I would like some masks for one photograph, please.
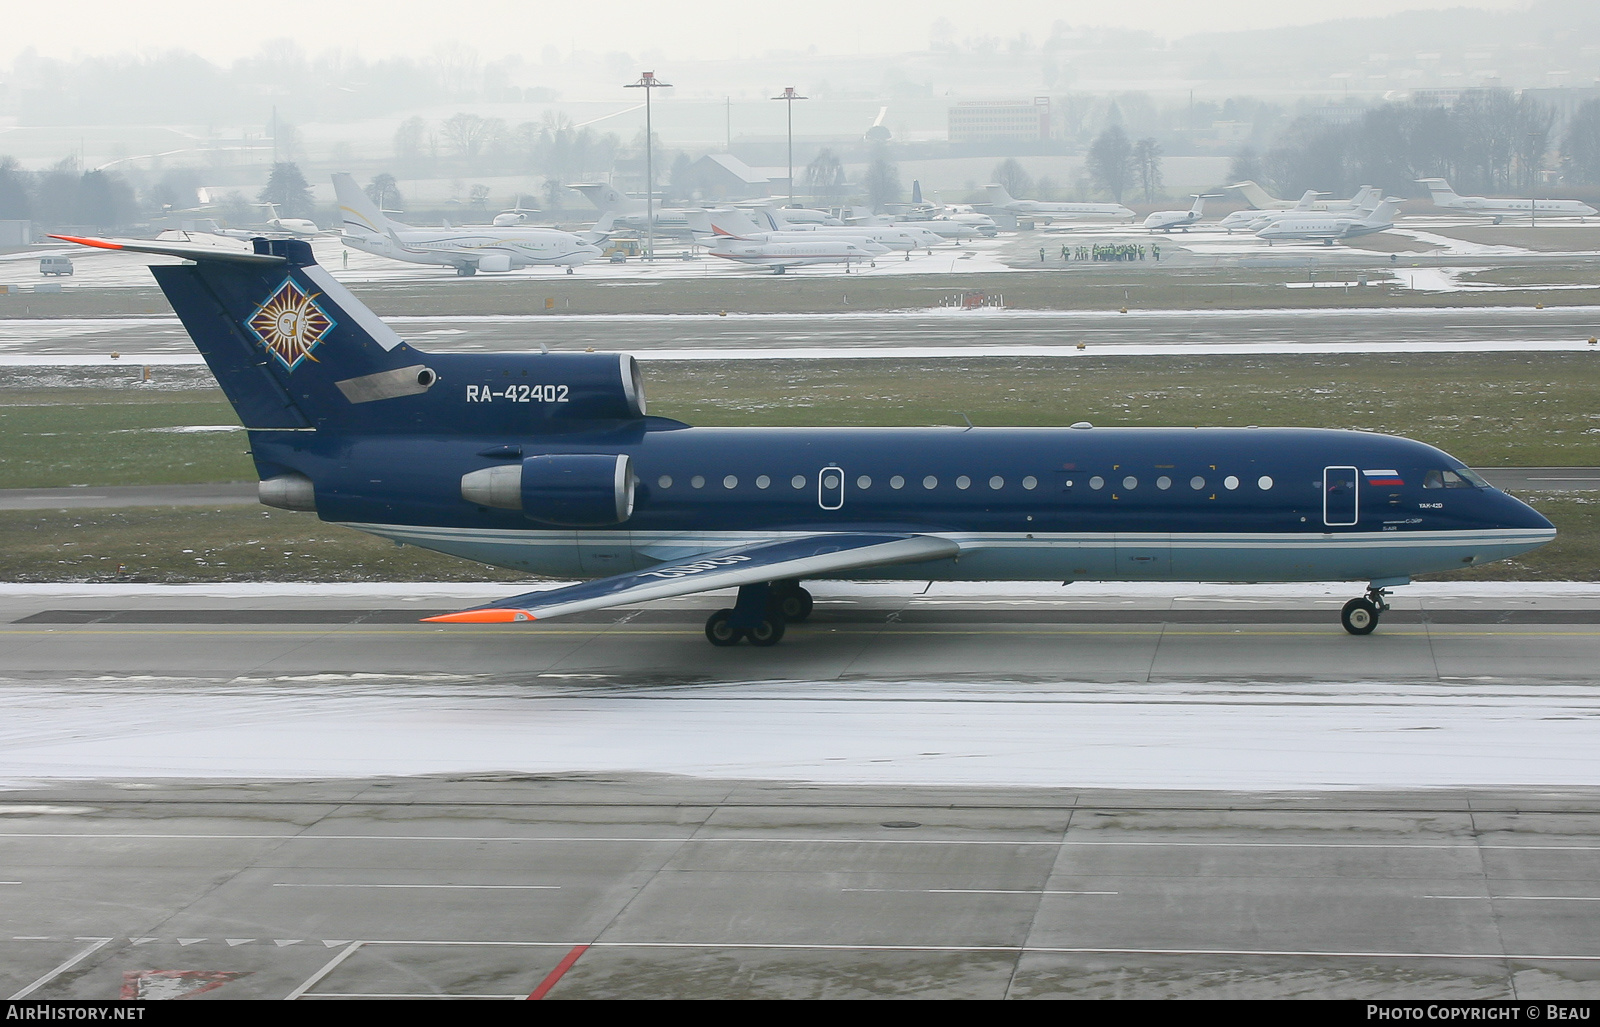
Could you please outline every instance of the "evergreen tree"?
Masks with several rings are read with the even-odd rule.
[[[303,218],[310,218],[314,212],[314,204],[310,189],[297,164],[290,162],[280,162],[273,166],[267,185],[258,196],[259,202],[275,204],[280,216]]]

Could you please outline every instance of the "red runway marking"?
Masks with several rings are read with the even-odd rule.
[[[573,948],[528,997],[528,1000],[540,1000],[551,990],[560,979],[577,961],[589,946],[585,945],[578,945]]]

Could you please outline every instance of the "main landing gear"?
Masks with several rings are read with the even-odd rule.
[[[1382,613],[1388,610],[1389,606],[1385,599],[1389,590],[1381,588],[1369,588],[1366,596],[1353,599],[1344,605],[1341,612],[1341,622],[1345,630],[1352,635],[1368,635],[1375,629]]]
[[[710,616],[705,627],[705,635],[710,643],[719,647],[733,646],[746,638],[753,646],[766,647],[774,645],[782,639],[787,623],[803,621],[811,614],[813,605],[809,592],[793,581],[740,586],[735,608],[719,610]]]

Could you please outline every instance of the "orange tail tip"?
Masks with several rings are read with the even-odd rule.
[[[492,608],[466,611],[424,618],[422,622],[439,623],[504,623],[536,620],[528,611],[517,609]]]
[[[49,237],[78,244],[94,247],[117,250],[124,249],[121,244],[102,239],[83,237],[76,237],[64,235],[49,235]]]

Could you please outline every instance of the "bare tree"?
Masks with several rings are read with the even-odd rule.
[[[1034,190],[1034,182],[1016,158],[1008,158],[996,166],[991,175],[992,182],[1002,186],[1008,194],[1014,197],[1026,197],[1031,195]]]
[[[394,176],[388,173],[380,173],[372,178],[364,190],[368,196],[380,210],[398,210],[402,207],[403,199]]]
[[[1568,127],[1568,131],[1562,146],[1561,163],[1563,174],[1569,182],[1581,184],[1600,184],[1600,100],[1588,100],[1578,108]]]
[[[1147,137],[1138,141],[1134,146],[1132,157],[1146,203],[1151,202],[1163,186],[1162,159],[1162,149],[1153,137]]]
[[[1512,142],[1517,164],[1517,178],[1524,191],[1531,192],[1537,187],[1542,173],[1555,117],[1554,109],[1542,104],[1525,92],[1517,99],[1516,122]]]
[[[810,195],[830,203],[835,202],[842,189],[844,178],[843,166],[838,156],[830,149],[824,148],[817,155],[805,168],[804,179]]]
[[[1133,147],[1121,125],[1113,124],[1104,130],[1091,146],[1086,158],[1086,168],[1095,186],[1109,193],[1119,203],[1134,174]]]

